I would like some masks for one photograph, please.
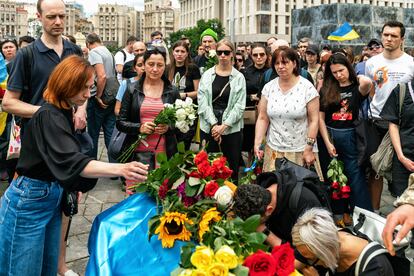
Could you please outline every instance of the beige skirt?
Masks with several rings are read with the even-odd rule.
[[[304,164],[303,156],[303,152],[281,152],[274,150],[267,145],[265,147],[264,156],[263,171],[266,172],[270,172],[276,170],[275,163],[276,158],[281,158],[285,157],[289,160],[299,165],[303,166]],[[318,155],[318,153],[314,152],[316,160],[315,161],[314,165],[317,173],[321,181],[323,181],[323,176]]]

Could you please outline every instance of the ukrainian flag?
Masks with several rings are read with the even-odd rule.
[[[338,28],[338,29],[333,32],[328,36],[328,40],[341,41],[351,40],[356,39],[360,37],[358,33],[354,30],[352,28],[347,21],[345,23]]]

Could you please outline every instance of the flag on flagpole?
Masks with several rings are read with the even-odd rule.
[[[328,40],[341,41],[351,40],[356,39],[360,37],[358,33],[354,30],[352,28],[347,21],[345,23],[341,25],[338,29],[333,32],[328,36]]]

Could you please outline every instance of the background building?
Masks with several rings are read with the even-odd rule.
[[[98,6],[98,12],[93,17],[93,23],[95,32],[99,35],[105,44],[111,44],[120,47],[124,46],[129,35],[139,36],[141,25],[139,24],[141,21],[142,13],[129,6],[114,4],[102,4]]]
[[[366,4],[376,6],[403,8],[414,8],[414,0],[221,0],[180,0],[181,11],[180,22],[180,28],[188,28],[196,25],[196,22],[200,19],[206,20],[216,18],[220,19],[225,29],[226,35],[230,37],[233,33],[235,42],[264,41],[271,35],[275,35],[279,38],[282,38],[291,41],[291,14],[292,10],[312,7],[324,4],[342,3],[357,4]],[[318,20],[318,18],[313,19]]]
[[[72,3],[66,3],[66,7],[65,11],[66,13],[65,30],[64,34],[70,35],[74,36],[78,30],[77,29],[77,24],[83,16],[83,8],[81,5],[74,2],[70,2]]]
[[[171,1],[167,0],[144,0],[144,41],[150,41],[150,34],[155,31],[159,31],[163,33],[164,37],[166,37],[171,33],[175,31],[174,24],[175,18],[177,12],[173,9]]]
[[[1,0],[0,3],[0,39],[9,38],[16,38],[23,35],[27,35],[28,31],[28,27],[27,25],[28,19],[28,15],[27,11],[23,8],[21,6],[17,5],[15,1],[7,0]]]

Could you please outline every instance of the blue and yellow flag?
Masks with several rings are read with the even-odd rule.
[[[351,40],[356,39],[360,37],[358,33],[354,30],[352,28],[347,21],[345,23],[338,28],[338,29],[333,32],[328,36],[328,40],[341,41]]]

